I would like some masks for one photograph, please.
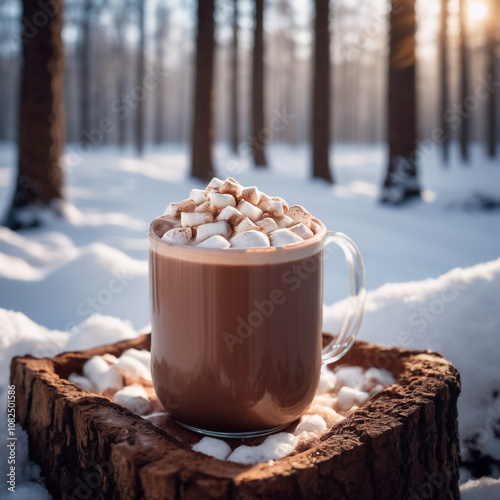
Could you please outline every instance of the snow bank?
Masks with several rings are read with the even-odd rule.
[[[364,319],[359,337],[373,342],[409,348],[428,349],[442,353],[461,372],[462,392],[458,402],[460,434],[462,441],[462,458],[467,461],[472,447],[464,445],[464,441],[472,437],[476,438],[475,448],[484,454],[500,460],[500,439],[495,436],[495,427],[500,419],[500,310],[499,306],[500,288],[500,259],[465,269],[455,269],[438,278],[415,282],[385,285],[374,291],[368,293]],[[339,303],[325,311],[325,331],[335,331],[346,303]]]
[[[35,323],[20,312],[11,311],[0,308],[0,415],[6,410],[6,390],[10,374],[10,362],[13,356],[30,354],[37,357],[51,357],[60,352],[87,348],[111,343],[126,339],[133,338],[138,335],[129,322],[116,318],[99,315],[95,315],[78,325],[68,332],[48,329]]]
[[[483,477],[477,480],[471,480],[460,486],[461,500],[491,500],[500,498],[500,479],[495,479],[487,477]]]
[[[17,423],[15,429],[16,439],[16,481],[15,492],[11,492],[7,490],[7,484],[5,480],[10,469],[8,461],[2,457],[0,461],[0,475],[2,478],[2,486],[0,490],[0,500],[11,498],[18,500],[49,500],[53,498],[47,491],[44,485],[39,466],[29,460],[28,434]],[[2,452],[7,453],[5,446],[7,442],[7,426],[3,424],[0,428],[0,442],[2,446]]]

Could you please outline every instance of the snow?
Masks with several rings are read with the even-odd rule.
[[[500,498],[500,479],[495,479],[487,477],[483,477],[477,480],[471,480],[464,484],[460,489],[462,500],[491,500]]]
[[[385,148],[378,146],[335,146],[332,156],[337,185],[308,180],[309,149],[274,144],[269,150],[270,170],[250,168],[247,159],[234,158],[223,146],[216,146],[217,176],[223,179],[230,175],[246,186],[254,185],[266,193],[282,196],[290,204],[300,204],[322,220],[330,229],[345,232],[357,243],[365,262],[368,291],[366,313],[359,337],[373,342],[442,352],[460,371],[462,379],[462,394],[459,400],[460,437],[475,435],[481,453],[500,458],[500,440],[494,437],[495,421],[500,418],[500,397],[494,397],[500,389],[500,315],[497,301],[500,294],[499,210],[480,210],[482,199],[499,200],[500,166],[485,158],[479,146],[472,151],[473,166],[466,168],[456,163],[443,170],[437,150],[427,153],[421,171],[424,201],[394,209],[377,203],[378,189],[386,160]],[[4,412],[10,359],[15,355],[51,356],[61,351],[87,348],[133,337],[149,323],[146,232],[150,221],[161,213],[168,202],[187,197],[192,189],[204,189],[204,184],[187,177],[188,149],[178,145],[152,150],[141,160],[105,148],[83,157],[81,164],[68,168],[68,200],[73,204],[66,207],[67,219],[46,217],[46,227],[16,233],[0,226],[0,411]],[[330,304],[346,295],[348,283],[340,252],[325,265],[325,301]],[[10,200],[16,153],[12,145],[0,144],[0,213],[4,213]],[[334,331],[338,328],[345,302],[339,302],[325,310],[325,328]],[[494,486],[484,480],[462,484],[463,498],[473,499]],[[44,498],[36,471],[26,473],[22,481],[32,479],[33,497]],[[26,461],[23,466],[28,471],[37,469]],[[465,458],[469,455],[466,447],[461,446]]]

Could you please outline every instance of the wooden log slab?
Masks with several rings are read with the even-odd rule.
[[[438,353],[390,348],[359,341],[336,366],[344,365],[383,368],[393,372],[397,382],[375,395],[368,403],[353,412],[323,435],[319,443],[274,462],[251,466],[222,461],[197,453],[179,443],[172,434],[106,399],[81,389],[66,380],[71,372],[80,372],[86,360],[97,354],[111,353],[118,356],[127,348],[150,349],[150,335],[77,353],[65,353],[50,359],[37,359],[30,356],[14,358],[11,365],[11,383],[16,386],[17,419],[28,432],[31,458],[40,465],[49,490],[55,499],[255,499],[419,499],[459,499],[457,399],[460,391],[459,373]]]

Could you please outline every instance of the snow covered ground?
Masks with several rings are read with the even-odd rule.
[[[308,180],[308,149],[277,146],[270,147],[270,171],[254,171],[247,161],[230,156],[223,146],[217,148],[218,177],[234,176],[244,185],[254,184],[270,195],[283,196],[290,204],[302,204],[334,230],[345,232],[355,240],[365,259],[369,295],[360,337],[374,342],[440,351],[460,370],[464,389],[459,401],[459,425],[462,439],[476,436],[473,444],[463,447],[464,459],[470,458],[471,449],[500,461],[500,378],[500,232],[500,210],[481,210],[481,200],[500,201],[500,164],[484,160],[478,147],[474,152],[474,167],[455,165],[443,170],[434,151],[428,154],[422,173],[425,200],[395,209],[377,204],[377,194],[385,162],[385,149],[375,146],[337,146],[331,155],[338,184],[332,187],[322,182]],[[0,412],[5,409],[9,359],[16,354],[32,353],[39,356],[51,356],[61,350],[78,349],[133,336],[149,324],[147,274],[146,232],[150,221],[163,211],[168,202],[184,198],[191,188],[203,185],[187,177],[186,147],[173,146],[148,152],[143,161],[109,148],[79,158],[69,149],[68,198],[73,205],[67,221],[48,220],[45,228],[15,233],[0,226]],[[500,471],[493,463],[488,480],[467,481],[461,488],[466,500],[500,497]],[[9,201],[16,152],[11,145],[0,145],[0,214]],[[339,253],[338,264],[327,263],[325,282],[327,303],[341,299],[347,292],[346,270]],[[40,488],[37,469],[22,455],[24,489]],[[343,301],[326,308],[325,328],[334,331],[342,313]],[[463,468],[462,481],[468,480],[470,473]],[[23,497],[19,488],[17,498],[34,498],[28,493]],[[30,477],[38,485],[27,488]]]

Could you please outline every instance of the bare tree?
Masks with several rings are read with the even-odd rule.
[[[126,37],[127,25],[129,18],[129,11],[127,7],[120,4],[115,8],[114,17],[114,28],[116,35],[116,40],[113,52],[113,56],[117,64],[115,68],[116,76],[116,93],[118,103],[122,97],[126,92],[126,85],[129,74],[129,67],[125,43]],[[129,122],[125,116],[118,115],[117,126],[117,142],[120,147],[124,147],[128,141],[128,126]]]
[[[169,8],[163,3],[158,3],[156,14],[157,27],[155,35],[157,70],[163,74],[165,52],[164,47],[168,32],[169,14]],[[161,145],[165,140],[165,131],[166,127],[165,122],[165,85],[163,83],[157,86],[155,93],[156,98],[155,111],[154,142]]]
[[[312,124],[312,146],[313,176],[324,179],[332,183],[334,182],[329,163],[330,127],[330,53],[329,6],[329,0],[315,0],[316,12],[314,24],[315,39],[314,50],[314,78],[312,90],[313,109]]]
[[[213,129],[212,104],[213,80],[213,65],[215,41],[214,36],[214,0],[198,0],[198,26],[196,42],[196,66],[193,127],[191,154],[191,175],[200,179],[206,180],[210,178],[213,172],[212,157]]]
[[[440,50],[439,57],[440,79],[440,95],[441,113],[440,117],[441,127],[443,131],[443,141],[442,145],[443,149],[443,157],[446,164],[449,160],[449,149],[450,137],[449,139],[450,129],[446,115],[449,104],[448,77],[449,70],[448,57],[448,40],[447,33],[448,11],[448,0],[441,0],[440,32],[439,41],[439,46]]]
[[[265,148],[269,138],[265,136],[264,99],[264,57],[263,24],[264,0],[255,0],[255,17],[252,77],[252,137],[250,146],[253,156],[254,162],[257,167],[267,167],[267,162],[265,152]]]
[[[231,136],[231,145],[233,152],[238,153],[239,141],[239,120],[238,85],[239,78],[238,49],[239,45],[238,40],[238,0],[233,0],[234,9],[233,16],[233,39],[231,65],[231,119],[230,117],[231,128],[230,132]]]
[[[463,104],[469,95],[470,91],[469,86],[468,63],[469,64],[466,27],[466,0],[460,0],[459,20],[460,22],[460,100]],[[468,117],[463,116],[460,128],[460,148],[462,159],[467,162],[469,158],[469,127],[470,125]]]
[[[90,81],[90,73],[92,65],[91,62],[91,21],[93,4],[93,0],[83,0],[81,15],[79,58],[80,88],[80,136],[81,140],[87,140],[86,133],[87,135],[91,128]]]
[[[6,225],[14,229],[41,224],[37,214],[38,208],[48,207],[60,215],[61,203],[56,203],[64,198],[63,190],[64,184],[62,166],[60,162],[64,144],[64,53],[61,33],[63,24],[63,0],[48,0],[45,4],[46,9],[51,9],[50,16],[45,10],[46,22],[38,23],[36,35],[23,44],[23,54],[24,64],[22,68],[19,117],[18,168],[15,190],[11,206],[6,217]],[[38,3],[29,0],[23,0],[23,34],[32,29],[34,16],[41,13]]]
[[[498,20],[500,16],[499,0],[491,0],[490,5],[492,11],[488,22],[487,41],[487,74],[492,76],[490,81],[497,82],[499,78],[498,64],[499,59],[496,55],[497,51],[500,51],[500,47],[496,39],[496,32],[498,25]],[[497,97],[495,92],[491,92],[488,99],[487,114],[487,145],[488,155],[492,158],[496,157],[497,153],[497,135],[498,121],[497,112]]]
[[[420,189],[417,174],[416,144],[417,138],[416,115],[415,54],[415,35],[416,31],[415,0],[391,0],[390,28],[389,75],[388,100],[388,126],[389,162],[383,187],[381,201],[394,204],[398,204],[413,197],[420,196]]]
[[[137,155],[140,156],[143,154],[144,146],[144,116],[145,112],[146,90],[143,85],[144,77],[146,72],[145,63],[145,14],[146,0],[137,0],[139,36],[136,76],[136,86],[141,89],[142,94],[137,100],[137,104],[135,120],[135,146]]]

